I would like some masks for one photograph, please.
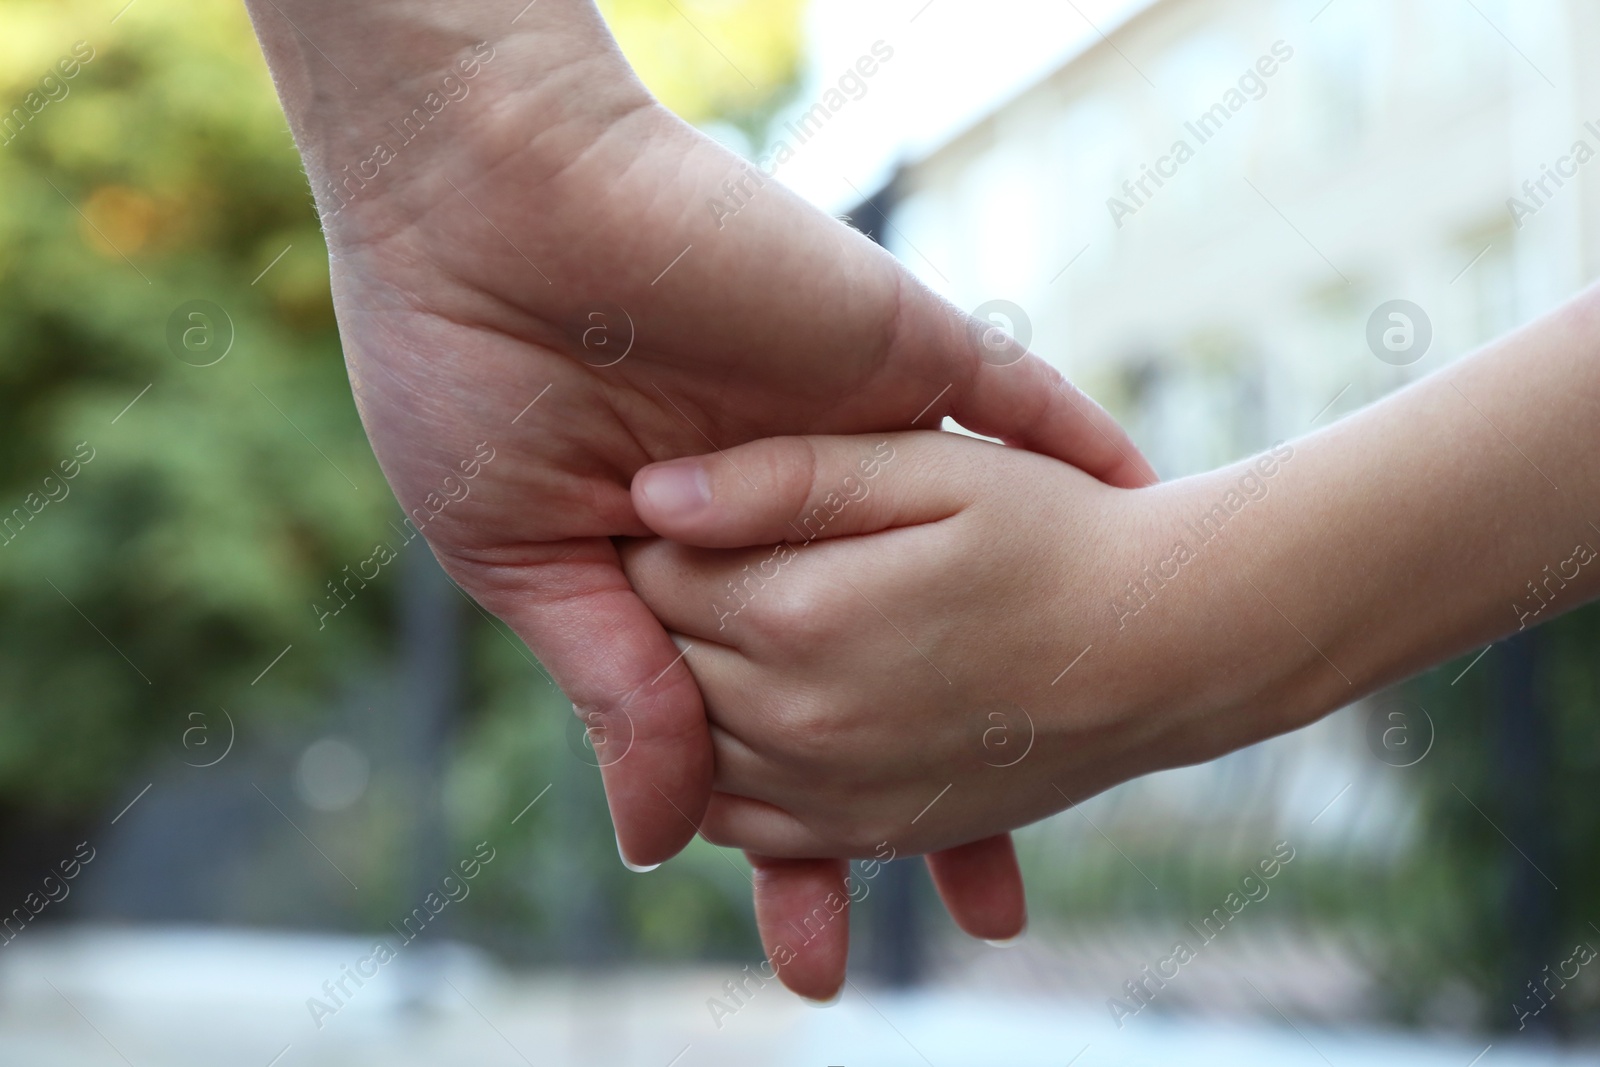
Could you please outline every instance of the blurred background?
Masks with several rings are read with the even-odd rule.
[[[746,978],[760,961],[743,858],[701,843],[646,877],[621,868],[583,729],[527,650],[413,550],[326,618],[316,608],[402,519],[363,437],[342,368],[321,239],[298,161],[241,6],[155,0],[0,0],[0,1000],[0,1062],[36,1064],[584,1063],[597,1065],[1074,1063],[1530,1064],[1596,1062],[1600,1027],[1600,662],[1600,612],[1592,608],[1464,658],[1298,732],[1212,763],[1134,782],[1018,833],[1034,920],[1022,944],[1002,951],[958,936],[914,861],[873,869],[854,917],[856,969],[841,1006],[822,1013]],[[645,81],[682,116],[754,160],[779,152],[778,178],[887,246],[936,291],[1030,344],[1121,418],[1166,478],[1198,472],[1327,424],[1551,307],[1600,273],[1595,153],[1600,150],[1600,9],[1569,0],[612,0],[600,4]],[[1149,979],[1180,939],[1198,950],[1171,981]],[[840,80],[867,54],[882,60],[871,79]]]

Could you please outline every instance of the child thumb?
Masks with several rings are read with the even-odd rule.
[[[685,544],[711,548],[728,548],[873,533],[889,528],[937,521],[959,512],[970,500],[948,462],[950,436],[930,431],[880,435],[785,437],[760,440],[710,455],[669,461],[643,467],[632,482],[633,503],[641,520],[660,536]]]

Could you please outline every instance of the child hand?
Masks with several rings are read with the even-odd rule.
[[[1123,759],[1138,733],[1101,703],[1070,699],[1090,671],[1064,685],[1052,685],[1104,624],[1106,581],[1085,588],[1087,575],[1132,573],[1125,517],[1127,496],[1058,461],[946,433],[911,433],[882,436],[781,438],[757,442],[714,456],[646,466],[634,480],[634,503],[643,521],[667,540],[632,542],[622,552],[627,576],[644,601],[687,650],[685,660],[705,698],[716,750],[715,793],[701,828],[708,839],[775,857],[871,857],[887,842],[900,854],[925,852],[982,839],[1031,822],[1133,773]]]

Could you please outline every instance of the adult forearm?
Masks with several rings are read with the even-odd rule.
[[[1600,597],[1600,323],[1600,290],[1595,288],[1532,324],[1372,407],[1300,442],[1251,522],[1227,545],[1227,566],[1239,579],[1213,582],[1239,620],[1232,635],[1267,683],[1245,700],[1260,716],[1287,716],[1274,727],[1293,727],[1431,665]]]
[[[425,186],[412,196],[408,188],[429,162],[448,158],[470,144],[474,163],[496,150],[507,153],[546,139],[556,163],[564,141],[586,145],[595,129],[650,100],[634,78],[591,0],[543,0],[525,7],[522,0],[245,0],[332,238],[352,217],[368,214],[374,201],[418,211],[437,190]],[[343,206],[362,204],[337,223]]]

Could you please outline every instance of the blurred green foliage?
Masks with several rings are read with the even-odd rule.
[[[1273,935],[1289,931],[1300,946],[1323,939],[1375,981],[1376,1000],[1364,1009],[1399,1025],[1519,1032],[1518,1013],[1535,1005],[1526,986],[1564,968],[1580,941],[1600,949],[1600,809],[1592,798],[1600,773],[1600,605],[1589,605],[1529,632],[1520,648],[1511,640],[1443,664],[1344,714],[1366,717],[1394,706],[1427,711],[1432,733],[1415,717],[1407,719],[1408,741],[1431,746],[1413,766],[1391,766],[1373,754],[1371,737],[1351,739],[1374,772],[1337,801],[1354,822],[1341,838],[1283,829],[1274,785],[1264,780],[1260,797],[1223,810],[1194,810],[1166,825],[1110,828],[1115,843],[1071,822],[1071,812],[1018,835],[1033,913],[1061,923],[1120,929],[1165,929],[1181,937],[1184,924],[1210,912],[1277,839],[1304,846],[1250,918],[1250,932],[1270,945]],[[1529,1023],[1549,1033],[1589,1036],[1600,1033],[1600,968],[1590,962]],[[1528,703],[1519,703],[1514,685],[1517,656],[1530,656]],[[1083,830],[1075,848],[1062,847],[1062,830]]]
[[[1517,1029],[1515,1003],[1532,1007],[1526,983],[1543,981],[1546,966],[1558,971],[1580,941],[1600,949],[1600,808],[1593,799],[1600,773],[1600,605],[1590,605],[1491,649],[1463,678],[1471,657],[1413,680],[1405,691],[1434,717],[1438,733],[1435,750],[1414,769],[1420,772],[1424,832],[1394,875],[1411,889],[1396,914],[1410,932],[1408,950],[1392,959],[1390,974],[1404,1015],[1449,973],[1468,978],[1486,1006],[1486,1023],[1498,1029]],[[1600,970],[1590,963],[1538,1013],[1537,1021],[1560,1030],[1595,1032],[1600,1026]],[[1520,703],[1514,684],[1518,657],[1527,657],[1527,703]]]
[[[309,739],[350,726],[352,705],[373,705],[368,731],[380,737],[395,693],[397,565],[322,629],[311,606],[345,565],[367,558],[401,515],[366,442],[344,374],[329,292],[327,256],[298,158],[242,5],[139,0],[3,0],[0,4],[0,109],[21,108],[0,136],[0,249],[0,516],[15,516],[0,553],[0,837],[37,836],[40,827],[75,828],[121,806],[148,779],[177,771],[191,714],[226,708],[240,729],[234,765],[264,766],[264,790],[292,807],[287,767]],[[500,856],[456,921],[509,950],[593,958],[632,950],[667,957],[750,947],[748,888],[740,868],[703,843],[646,882],[626,873],[617,858],[596,771],[573,755],[566,736],[569,708],[509,631],[467,609],[469,702],[445,775],[453,856],[488,838]],[[785,94],[797,72],[800,0],[617,0],[604,6],[648,83],[689,119],[751,121]],[[265,846],[236,906],[258,920],[380,925],[411,907],[405,873],[404,776],[387,772],[377,744],[373,784],[360,804],[334,816],[291,809],[342,857],[365,888],[360,904],[288,900],[272,877],[281,851]],[[509,822],[546,784],[557,787],[510,832]],[[222,309],[199,319],[175,312],[196,300]],[[93,454],[67,481],[59,464]],[[189,329],[189,349],[169,337]]]
[[[0,791],[32,810],[68,812],[99,803],[151,744],[163,742],[187,709],[233,705],[246,721],[308,712],[306,697],[379,649],[378,603],[349,624],[310,639],[308,603],[324,580],[359,552],[393,508],[345,387],[328,292],[326,259],[300,169],[244,16],[236,7],[142,3],[113,25],[103,4],[11,3],[4,6],[7,77],[0,100],[18,101],[81,39],[94,57],[0,152],[0,181],[9,194],[0,206],[0,340],[8,417],[0,434],[6,480],[0,505],[8,515],[80,441],[95,451],[62,501],[43,510],[0,550],[0,655],[9,684],[0,698]],[[211,300],[231,318],[231,352],[212,367],[192,367],[167,346],[167,320],[180,303]],[[291,642],[297,647],[253,690],[250,681]],[[286,256],[255,285],[252,280],[285,247]]]

